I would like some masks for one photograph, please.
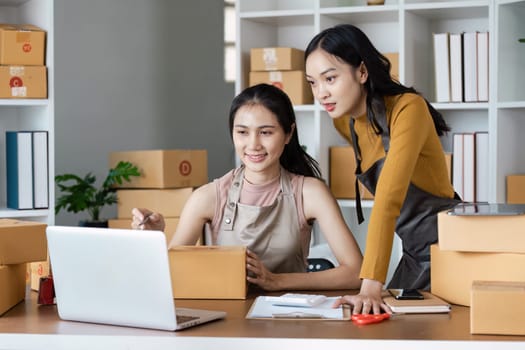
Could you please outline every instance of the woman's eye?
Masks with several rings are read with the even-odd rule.
[[[326,81],[330,83],[331,82],[332,82],[337,78],[334,76],[328,76],[326,79]]]

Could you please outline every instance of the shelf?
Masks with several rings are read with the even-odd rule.
[[[49,209],[27,210],[19,210],[4,208],[0,208],[0,218],[14,218],[37,217],[45,217],[49,215],[50,214],[50,210]]]
[[[3,106],[48,106],[49,104],[49,100],[45,99],[0,99],[0,107]]]

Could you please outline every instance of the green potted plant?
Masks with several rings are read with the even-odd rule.
[[[115,167],[110,169],[108,174],[101,187],[95,187],[96,176],[90,173],[82,177],[70,173],[55,176],[55,182],[62,194],[57,199],[55,207],[55,214],[57,214],[63,209],[69,212],[77,213],[87,211],[89,215],[89,220],[80,222],[80,226],[107,226],[107,220],[101,220],[100,215],[101,210],[104,206],[117,203],[116,186],[131,181],[131,176],[141,176],[138,168],[131,163],[121,161]]]

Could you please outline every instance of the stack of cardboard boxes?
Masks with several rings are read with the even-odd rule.
[[[45,232],[47,225],[43,223],[10,219],[0,219],[0,315],[21,301],[25,299],[26,291],[26,283],[28,279],[28,274],[27,263],[32,262],[45,260],[47,256],[47,242]]]
[[[507,203],[512,204],[525,204],[525,174],[515,174],[511,175],[507,175],[506,179],[507,183]]]
[[[525,243],[525,215],[503,215],[465,216],[451,215],[446,211],[438,213],[438,227],[439,243],[431,246],[431,292],[436,295],[452,303],[471,307],[471,333],[480,334],[504,334],[525,335]]]
[[[207,156],[207,150],[142,150],[134,151],[114,152],[110,154],[109,166],[113,168],[121,161],[128,161],[139,168],[140,177],[133,177],[131,181],[124,184],[117,190],[117,219],[109,220],[109,228],[131,228],[132,208],[145,208],[163,214],[166,224],[165,234],[166,233],[168,243],[176,229],[181,212],[187,200],[195,187],[208,183]]]
[[[0,98],[47,98],[47,72],[45,64],[45,31],[33,25],[28,25],[0,24]]]
[[[287,94],[294,105],[313,104],[313,98],[311,89],[306,80],[305,75],[304,52],[296,48],[282,47],[270,47],[266,48],[251,48],[250,57],[251,70],[249,76],[249,86],[253,86],[262,83],[270,84],[279,87]]]

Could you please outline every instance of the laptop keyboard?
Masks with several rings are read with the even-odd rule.
[[[183,323],[194,320],[198,319],[200,317],[192,316],[176,315],[176,320],[178,324]]]

